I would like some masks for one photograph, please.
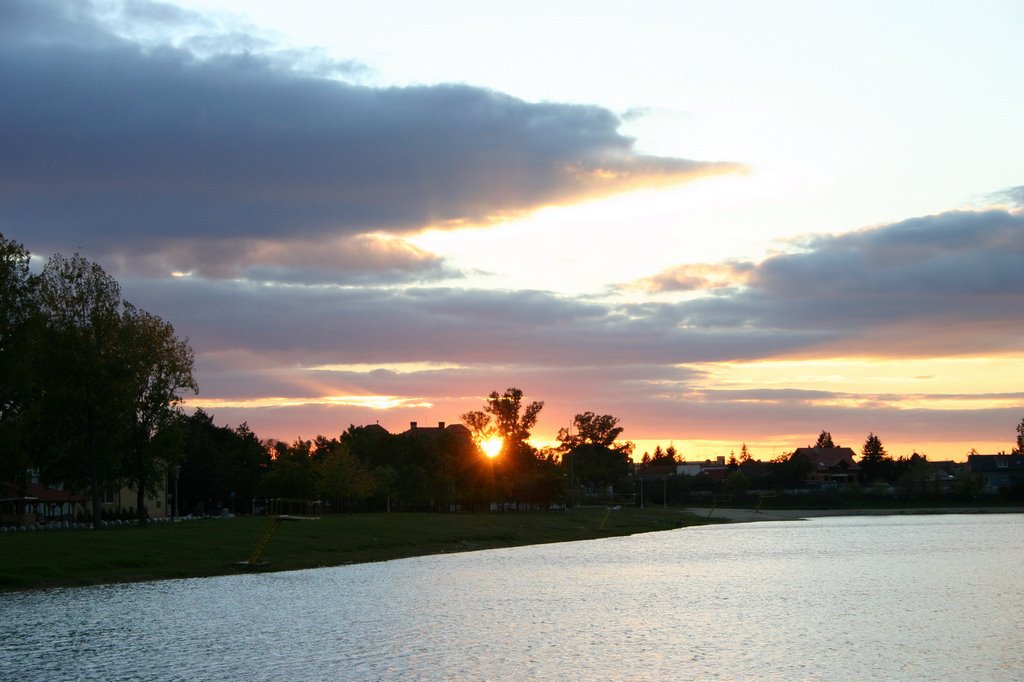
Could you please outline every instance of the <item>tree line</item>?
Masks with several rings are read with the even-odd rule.
[[[588,411],[576,414],[570,426],[559,430],[556,447],[535,448],[528,440],[545,403],[526,400],[520,388],[490,392],[481,409],[464,413],[459,428],[426,428],[393,435],[377,425],[351,426],[341,435],[292,442],[262,441],[244,423],[235,428],[214,425],[213,417],[200,409],[186,416],[181,408],[182,394],[199,391],[193,374],[194,352],[166,321],[123,300],[117,280],[80,255],[50,257],[37,275],[30,270],[30,254],[23,246],[0,235],[0,479],[25,486],[31,470],[45,483],[62,483],[67,490],[89,490],[94,523],[100,522],[103,492],[126,481],[136,493],[136,515],[146,521],[145,497],[172,476],[180,485],[176,508],[186,513],[221,508],[250,512],[255,499],[275,497],[324,500],[338,510],[488,509],[494,505],[536,508],[575,503],[580,492],[633,492],[632,443],[620,439],[623,429],[617,417]],[[738,493],[752,486],[782,487],[806,481],[811,462],[790,453],[768,463],[752,460],[745,443],[738,458],[731,453],[724,480],[707,481],[687,476],[673,477],[680,493],[704,488]],[[861,483],[903,484],[924,479],[930,466],[925,455],[892,458],[873,432],[863,444],[859,465]],[[683,461],[673,444],[642,456],[643,465],[668,465]],[[500,438],[501,450],[492,460],[484,456],[479,444]],[[822,431],[814,447],[837,448],[828,432]],[[1017,428],[1017,452],[1024,452],[1024,419]]]
[[[463,424],[440,428],[415,428],[393,435],[378,425],[350,426],[338,437],[259,442],[244,425],[238,430],[215,426],[210,416],[199,410],[189,419],[181,468],[181,502],[185,510],[227,507],[246,512],[252,499],[273,498],[318,499],[330,504],[333,511],[398,510],[488,510],[496,507],[541,509],[569,502],[571,488],[619,486],[630,477],[632,443],[617,441],[622,430],[616,417],[586,412],[576,415],[570,428],[561,429],[556,448],[536,448],[528,442],[544,402],[526,401],[522,390],[514,387],[490,393],[482,409],[461,414]],[[501,438],[501,450],[492,458],[486,457],[479,444],[493,438]]]
[[[128,480],[136,490],[140,517],[145,522],[145,495],[163,481],[166,466],[180,447],[180,430],[172,427],[180,421],[182,392],[198,390],[193,373],[194,355],[186,340],[178,339],[170,323],[123,300],[118,282],[100,267],[77,254],[69,258],[56,254],[49,258],[38,275],[30,271],[30,254],[21,244],[0,235],[0,477],[24,488],[29,470],[35,470],[43,481],[63,483],[69,490],[90,490],[93,521],[99,524],[103,490],[113,480]]]

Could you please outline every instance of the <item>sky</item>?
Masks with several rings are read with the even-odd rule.
[[[533,437],[542,446],[583,411],[617,415],[637,453],[671,443],[689,460],[728,454],[746,443],[754,458],[772,458],[813,442],[821,430],[856,450],[875,432],[893,457],[918,452],[937,460],[1011,448],[1024,411],[1024,88],[1024,6],[1017,2],[559,2],[396,2],[182,0],[176,3],[6,0],[0,8],[0,233],[25,244],[40,264],[49,254],[80,252],[117,277],[127,300],[170,322],[195,350],[199,394],[186,403],[212,413],[217,424],[248,424],[260,437],[286,440],[338,435],[350,425],[378,423],[395,432],[481,409],[488,393],[514,386],[545,404]]]

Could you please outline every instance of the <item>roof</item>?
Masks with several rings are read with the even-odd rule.
[[[999,471],[1002,472],[1024,472],[1024,454],[1003,454],[987,455],[973,454],[968,456],[968,465],[971,472]]]
[[[18,500],[28,500],[59,503],[69,502],[89,502],[89,497],[35,483],[28,483],[25,488],[25,494],[21,495],[18,486],[12,483],[5,482],[0,484],[0,497],[1,501]]]
[[[855,455],[854,451],[848,447],[823,448],[813,447],[802,447],[795,450],[793,455],[802,454],[819,470],[827,470],[836,468],[841,466],[848,470],[856,470],[860,468],[854,459]]]
[[[655,465],[649,464],[640,464],[635,469],[635,475],[640,476],[653,476],[662,477],[676,474],[677,470],[677,466],[674,462],[673,464],[659,464]]]

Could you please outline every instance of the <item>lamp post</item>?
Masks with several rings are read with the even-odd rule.
[[[180,465],[174,465],[174,495],[172,509],[172,523],[176,522],[176,518],[178,509],[178,482],[180,471]]]

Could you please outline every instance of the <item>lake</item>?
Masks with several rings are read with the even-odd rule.
[[[686,528],[629,537],[436,556],[317,570],[0,594],[0,680],[106,679],[291,679],[780,679],[1018,680],[1024,678],[1024,514],[841,517]]]

